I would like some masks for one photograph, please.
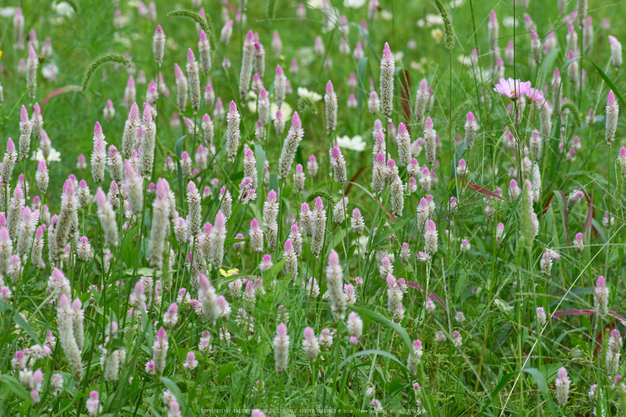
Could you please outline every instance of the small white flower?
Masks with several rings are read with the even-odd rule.
[[[345,136],[337,138],[337,142],[340,148],[352,150],[360,152],[364,150],[367,144],[363,140],[363,138],[359,135],[357,135],[352,138]]]
[[[61,154],[56,149],[52,148],[51,147],[49,156],[47,160],[46,161],[47,163],[52,162],[61,162]],[[35,152],[31,158],[32,161],[43,161],[44,159],[43,154],[41,149],[38,149],[36,153]]]
[[[392,20],[393,16],[392,13],[386,10],[384,10],[381,12],[381,16],[383,20]]]
[[[365,0],[344,0],[344,6],[350,8],[356,9],[360,8],[364,6],[366,2]]]
[[[502,19],[502,23],[504,27],[508,28],[512,28],[514,25],[518,27],[519,23],[515,18],[511,16],[507,16]]]
[[[320,101],[323,97],[319,94],[315,92],[312,92],[307,89],[303,87],[299,87],[298,86],[297,91],[298,96],[304,98],[308,97],[311,101],[316,102]]]
[[[4,8],[0,8],[0,17],[13,17],[15,14],[16,7],[5,7]],[[66,4],[68,3],[63,3]]]
[[[73,8],[69,3],[65,2],[58,2],[53,6],[56,12],[59,16],[67,17],[72,16],[75,12]]]
[[[439,14],[427,14],[425,19],[428,25],[443,25],[444,23],[442,16]]]

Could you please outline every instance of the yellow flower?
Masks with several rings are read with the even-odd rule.
[[[227,271],[226,271],[223,269],[219,269],[220,274],[225,277],[227,277],[238,274],[239,272],[240,271],[236,268],[235,268]]]
[[[2,49],[1,51],[0,49],[0,59],[2,57],[3,53]]]

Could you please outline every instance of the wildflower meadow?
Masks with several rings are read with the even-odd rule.
[[[410,1],[398,0],[0,0],[0,263],[0,415],[15,416],[385,416],[626,416],[626,364],[621,358],[626,321],[626,125],[626,93],[621,44],[626,38],[622,1],[454,0]]]

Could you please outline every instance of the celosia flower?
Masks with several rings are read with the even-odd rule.
[[[157,64],[161,65],[163,61],[165,43],[166,37],[162,28],[159,24],[155,31],[153,38],[153,53],[155,60]]]
[[[327,123],[326,126],[327,134],[329,135],[334,132],[336,127],[337,121],[337,96],[334,91],[332,82],[328,81],[326,88],[326,92],[324,98],[325,102],[326,116]]]
[[[616,101],[613,91],[610,91],[608,95],[607,101],[606,112],[606,140],[608,145],[611,145],[614,140],[617,127],[618,118],[619,112],[619,107]]]
[[[279,162],[279,178],[283,179],[287,178],[291,170],[298,146],[302,139],[305,131],[302,128],[301,120],[297,112],[294,112],[292,119],[292,124],[284,141]]]
[[[555,379],[556,395],[557,401],[562,408],[567,404],[569,392],[570,384],[570,380],[568,376],[567,370],[562,366],[558,371],[556,381]]]
[[[290,345],[289,337],[287,333],[287,329],[285,323],[280,323],[277,328],[276,335],[273,342],[274,346],[274,350],[275,364],[276,372],[280,373],[285,371],[288,365],[289,353],[289,343]]]
[[[388,43],[385,43],[383,54],[380,65],[381,70],[380,79],[380,92],[381,106],[383,114],[390,121],[393,110],[393,103],[394,81],[393,79],[395,70],[395,63],[393,55],[389,47]]]
[[[617,68],[621,67],[622,61],[622,46],[620,42],[613,36],[609,35],[608,37],[610,46],[611,54],[611,61],[613,65]]]
[[[338,314],[340,318],[344,315],[345,308],[346,303],[345,296],[342,290],[343,278],[343,271],[339,261],[338,253],[332,249],[329,257],[328,264],[326,268],[327,283],[332,305],[332,309]]]

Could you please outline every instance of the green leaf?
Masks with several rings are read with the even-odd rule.
[[[534,368],[526,368],[522,371],[531,375],[535,380],[550,410],[551,415],[558,415],[555,405],[550,394],[544,377],[542,373],[538,369]]]
[[[378,313],[362,308],[348,305],[347,308],[360,314],[366,316],[375,321],[385,325],[395,330],[399,333],[408,349],[411,352],[413,348],[411,339],[406,331],[400,324],[392,322],[392,321]]]
[[[270,174],[269,183],[269,189],[272,190],[273,190],[278,193],[279,190],[278,177],[276,173],[272,173]],[[261,180],[262,177],[258,179]]]
[[[455,285],[455,296],[458,297],[462,293],[466,286],[468,281],[468,274],[461,271],[460,276],[459,276]]]
[[[152,277],[153,275],[153,270],[150,268],[144,267],[142,267],[137,269],[137,275],[140,276]],[[134,268],[130,268],[124,271],[124,275],[133,276],[134,274]]]
[[[568,217],[568,213],[566,199],[564,194],[562,190],[553,191],[555,196],[556,196],[560,206],[562,217],[563,215],[563,222],[565,231],[566,243],[569,247],[569,234]]]
[[[365,87],[364,83],[365,75],[368,59],[367,57],[364,57],[359,60],[357,67],[357,80],[358,84],[357,101],[358,104],[357,109],[357,114],[360,114],[362,107],[364,99],[364,95]]]
[[[266,282],[271,282],[278,274],[282,269],[285,263],[285,257],[275,264],[267,271],[266,272],[263,277]]]
[[[264,177],[265,159],[265,152],[262,146],[258,144],[255,144],[255,157],[256,161],[257,179],[261,184]]]
[[[559,47],[554,47],[550,52],[545,58],[543,58],[538,71],[539,75],[536,85],[543,85],[543,81],[547,79],[550,75],[550,71],[554,68],[554,63],[557,58],[560,51]]]
[[[493,392],[491,393],[492,399],[496,397],[499,392],[505,387],[508,382],[515,374],[511,373],[513,374],[509,374],[505,375],[500,379]]]
[[[371,245],[367,248],[369,252],[374,249],[379,245],[384,242],[391,233],[397,233],[400,229],[404,228],[407,223],[414,218],[407,216],[401,221],[396,223],[390,223],[390,227],[384,227],[378,229],[376,234]]]
[[[178,138],[175,144],[175,151],[178,158],[181,158],[182,152],[182,145],[186,135],[182,135],[179,139]]]
[[[116,350],[119,350],[126,349],[126,347],[124,343],[121,339],[116,338],[110,340],[108,344],[107,342],[106,348],[107,352],[112,352]]]
[[[565,66],[566,70],[572,62],[577,59],[584,59],[590,62],[594,67],[600,76],[614,93],[616,97],[620,102],[622,106],[626,107],[626,102],[615,85],[612,81],[596,63],[585,57],[579,56],[568,60]]]
[[[407,369],[405,364],[401,361],[394,355],[386,351],[378,350],[374,349],[372,350],[368,350],[356,352],[355,354],[351,355],[344,360],[340,363],[338,368],[340,369],[346,364],[356,357],[362,356],[377,355],[386,357],[398,363],[402,368]]]
[[[340,229],[339,233],[334,233],[332,242],[329,249],[333,249],[344,239],[348,232],[348,229],[344,228]]]
[[[230,179],[232,182],[236,182],[238,180],[242,179],[244,174],[243,171],[241,171],[231,174]]]
[[[184,205],[183,198],[184,193],[182,173],[182,168],[180,164],[180,160],[182,153],[182,144],[186,136],[187,135],[183,135],[177,140],[175,144],[175,148],[176,154],[179,159],[177,162],[177,180],[179,188],[179,196],[180,208],[182,209]]]
[[[349,23],[354,26],[359,30],[360,34],[364,37],[373,53],[378,65],[380,64],[380,60],[379,56],[383,55],[381,54],[379,55],[374,47],[374,46],[369,35],[359,24],[352,22],[353,23]]]
[[[7,374],[3,374],[0,378],[1,381],[5,383],[10,391],[11,391],[19,397],[26,401],[30,401],[30,395],[17,379]]]
[[[184,411],[184,415],[193,415],[187,404],[183,395],[178,386],[170,379],[166,377],[160,377],[161,382],[165,385],[174,396],[185,412]]]
[[[230,375],[235,372],[235,368],[233,363],[231,362],[221,365],[218,371],[218,383],[220,383],[226,378]]]
[[[14,314],[14,322],[19,326],[38,344],[40,344],[39,340],[36,333],[33,330],[25,319],[16,311]]]
[[[4,314],[5,313],[12,310],[12,306],[4,301],[2,300],[0,300],[0,312]]]

